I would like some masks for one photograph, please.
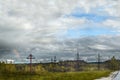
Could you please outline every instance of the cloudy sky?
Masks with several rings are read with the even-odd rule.
[[[31,53],[37,58],[42,60],[50,58],[55,55],[61,59],[75,59],[76,50],[77,48],[82,58],[87,60],[87,58],[94,58],[95,60],[96,55],[99,53],[106,58],[114,55],[118,57],[119,59],[120,53],[120,9],[120,0],[0,0],[0,58],[3,59],[9,58],[20,59],[24,59]]]

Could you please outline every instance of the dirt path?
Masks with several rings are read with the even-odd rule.
[[[109,77],[103,77],[99,79],[94,79],[97,80],[118,80],[119,79],[120,80],[120,75],[119,71],[114,71],[116,72],[111,73]]]

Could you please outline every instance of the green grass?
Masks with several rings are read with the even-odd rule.
[[[46,73],[37,75],[31,74],[21,75],[23,74],[1,74],[0,76],[0,80],[92,80],[102,77],[108,76],[111,72],[112,71],[87,71],[83,72],[73,72],[59,73],[58,72],[52,73]]]

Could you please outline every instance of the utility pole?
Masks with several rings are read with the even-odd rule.
[[[56,60],[57,62],[56,56],[54,56],[53,61],[54,62],[53,65],[54,68],[53,69],[54,73],[57,69],[56,68],[57,65]]]
[[[99,71],[100,69],[100,65],[101,57],[99,53],[98,56],[98,67],[97,65],[98,69]]]
[[[78,62],[80,59],[79,53],[77,49],[77,55],[76,58]]]
[[[53,63],[53,58],[51,58],[51,63]]]
[[[30,60],[30,73],[32,73],[32,59],[35,59],[35,57],[31,54],[26,58]]]
[[[56,56],[54,56],[54,63],[56,63],[57,59],[56,60]]]
[[[78,72],[79,70],[79,66],[80,68],[79,62],[80,58],[78,48],[77,49],[76,60],[76,68]]]

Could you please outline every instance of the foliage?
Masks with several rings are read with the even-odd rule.
[[[35,71],[34,69],[35,73],[40,74],[42,74],[46,72],[46,71],[42,66],[38,65],[34,67]]]
[[[63,66],[65,65],[61,65],[61,66],[58,64],[50,64],[46,65],[46,63],[44,66],[40,64],[34,64],[32,67],[32,71],[33,71],[31,75],[30,71],[30,67],[29,64],[10,64],[0,63],[0,80],[8,80],[9,77],[9,80],[93,80],[97,78],[103,77],[104,76],[108,76],[109,73],[110,75],[110,71],[87,71],[75,72],[74,64],[73,66],[71,63],[72,67],[67,65]],[[49,72],[50,71],[52,72]]]
[[[113,56],[109,62],[108,61],[107,65],[110,70],[119,70],[120,62]]]
[[[31,74],[25,74],[27,75],[18,74],[13,74],[9,75],[11,74],[7,74],[0,76],[0,79],[3,80],[8,80],[8,76],[9,78],[9,80],[93,80],[104,76],[108,76],[110,73],[110,71],[89,71],[91,72],[87,71],[85,72],[59,72],[61,73],[57,72],[53,73],[54,72],[47,73],[43,75],[39,75],[33,74],[35,75]]]

